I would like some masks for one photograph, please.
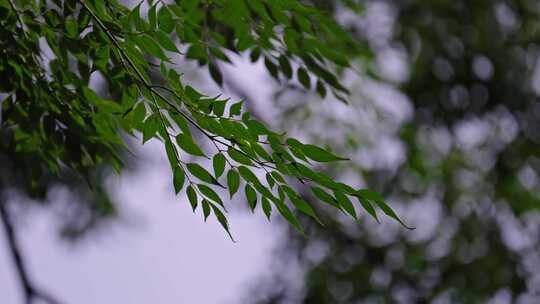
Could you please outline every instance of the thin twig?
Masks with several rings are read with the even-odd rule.
[[[20,25],[23,35],[27,38],[27,35],[24,28],[24,24],[22,19],[14,3],[13,4],[13,0],[9,0],[10,5],[15,14],[18,21]]]

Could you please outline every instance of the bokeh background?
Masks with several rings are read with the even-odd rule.
[[[201,214],[193,215],[185,199],[173,196],[164,152],[151,142],[140,148],[129,169],[119,177],[106,174],[106,188],[115,202],[115,210],[95,220],[93,207],[85,218],[71,202],[76,196],[64,186],[48,185],[45,204],[37,204],[14,192],[9,198],[27,204],[11,204],[30,271],[38,283],[69,303],[450,303],[540,303],[540,180],[540,2],[535,0],[484,0],[308,1],[335,15],[357,39],[366,43],[365,53],[357,54],[354,69],[343,72],[343,81],[352,91],[348,105],[329,97],[323,100],[293,84],[285,86],[269,78],[262,63],[251,64],[247,57],[237,57],[233,65],[224,65],[225,91],[236,98],[246,97],[253,114],[279,131],[286,131],[302,140],[330,146],[334,151],[352,158],[351,162],[321,168],[339,180],[379,191],[414,230],[408,230],[384,217],[379,224],[364,214],[356,222],[319,204],[305,192],[321,214],[325,228],[302,217],[309,239],[301,236],[275,216],[269,225],[261,212],[251,215],[241,200],[232,202],[230,222],[238,243],[231,243],[216,222],[203,223]],[[19,296],[8,255],[0,255],[0,269],[1,303],[18,303]],[[182,72],[210,94],[218,91],[206,73],[191,63],[182,64]]]

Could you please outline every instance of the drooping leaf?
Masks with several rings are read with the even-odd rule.
[[[199,156],[206,157],[204,153],[194,141],[190,134],[182,133],[178,135],[177,134],[176,139],[177,143],[181,149],[190,154],[195,156]]]
[[[235,103],[231,106],[229,112],[231,117],[232,116],[236,116],[240,115],[243,102],[241,101],[236,103]]]
[[[157,40],[162,47],[168,51],[179,53],[179,51],[175,44],[172,40],[168,34],[160,30],[159,30],[155,32],[155,33]]]
[[[354,194],[354,195],[360,203],[364,209],[365,210],[379,223],[379,220],[376,212],[369,200],[358,194]]]
[[[282,71],[288,79],[292,77],[292,68],[290,64],[288,59],[284,56],[283,55],[279,57],[279,63]]]
[[[341,209],[339,204],[331,195],[327,193],[322,189],[318,187],[311,187],[311,189],[313,193],[317,198],[326,203],[339,209]]]
[[[266,173],[265,177],[270,188],[273,188],[276,182],[275,181],[275,180],[269,172],[267,173]]]
[[[268,199],[264,196],[262,196],[261,199],[261,205],[264,213],[268,220],[270,221],[271,214],[272,212],[272,208],[270,203]]]
[[[227,183],[229,191],[230,197],[232,198],[233,196],[238,190],[240,183],[240,177],[237,171],[233,169],[230,169],[227,174]]]
[[[313,208],[302,198],[293,190],[289,187],[284,185],[279,187],[284,190],[288,197],[295,207],[303,213],[313,218],[319,222],[322,226],[322,223],[317,216]]]
[[[240,152],[236,149],[229,148],[227,152],[230,157],[235,161],[242,164],[252,166],[253,164],[250,158],[244,153]]]
[[[211,203],[208,200],[204,199],[201,202],[203,211],[204,219],[204,221],[206,221],[208,216],[209,216],[211,211],[211,206],[210,208]]]
[[[192,185],[189,185],[187,188],[186,192],[193,211],[195,212],[196,209],[198,204],[197,195]]]
[[[334,195],[342,209],[349,213],[352,217],[356,219],[357,218],[356,211],[352,203],[348,197],[343,192],[334,190]]]
[[[260,182],[255,174],[248,168],[244,166],[240,166],[239,165],[238,170],[243,179],[253,184],[260,184]]]
[[[305,88],[309,90],[311,86],[310,79],[310,78],[307,72],[304,68],[300,67],[297,71],[297,76],[298,80]]]
[[[196,177],[202,181],[207,183],[221,186],[217,180],[203,167],[200,165],[196,163],[189,163],[186,165],[188,170],[192,175]]]
[[[253,188],[253,187],[248,184],[246,184],[244,189],[246,197],[248,204],[249,205],[252,212],[253,212],[256,206],[257,201],[257,197],[256,192]]]
[[[175,190],[175,193],[178,194],[181,190],[183,187],[185,180],[185,175],[184,171],[180,166],[176,166],[174,169],[173,174],[173,182]]]
[[[158,13],[158,18],[159,26],[160,30],[161,30],[166,33],[171,33],[175,26],[175,23],[173,18],[167,6],[162,6]]]
[[[203,184],[198,184],[197,186],[199,190],[205,197],[218,204],[224,207],[224,206],[223,202],[219,196],[214,190],[207,186]]]
[[[279,212],[287,221],[288,222],[303,235],[305,235],[304,231],[299,221],[289,208],[287,205],[282,202],[278,202],[276,205]]]
[[[214,173],[217,179],[218,178],[223,174],[225,168],[226,160],[225,156],[223,154],[219,153],[213,157],[213,163]]]
[[[307,157],[315,161],[322,162],[326,162],[342,160],[348,160],[347,158],[343,158],[335,155],[317,146],[309,144],[304,144],[302,147],[302,151],[304,152]]]
[[[147,34],[142,34],[144,35],[137,36],[136,40],[137,44],[138,47],[145,52],[150,55],[158,58],[162,60],[168,60],[168,59],[162,48],[160,46],[151,36]]]
[[[143,144],[154,136],[157,131],[159,122],[157,117],[156,114],[153,114],[144,121],[143,130]]]
[[[218,221],[221,225],[226,231],[233,242],[235,242],[235,241],[230,232],[230,230],[228,222],[226,218],[219,208],[217,206],[211,205],[210,205]]]
[[[367,200],[369,200],[376,203],[379,207],[384,213],[397,221],[404,227],[408,229],[414,229],[416,228],[406,225],[388,205],[385,201],[383,197],[378,193],[367,189],[362,189],[357,191],[358,195]]]

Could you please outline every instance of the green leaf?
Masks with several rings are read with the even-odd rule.
[[[214,190],[207,186],[202,184],[198,184],[197,186],[201,193],[206,197],[212,201],[213,201],[224,207],[224,205],[221,199],[217,193]]]
[[[183,169],[181,167],[177,166],[175,168],[174,166],[173,177],[173,182],[175,190],[175,193],[178,194],[181,190],[183,187],[185,180],[185,173]]]
[[[170,115],[173,120],[178,126],[182,132],[191,137],[191,130],[190,130],[188,122],[185,117],[177,113],[173,112],[169,112]]]
[[[253,166],[253,164],[249,157],[248,157],[244,154],[233,148],[229,148],[227,152],[228,154],[231,158],[232,159],[237,162],[246,165]]]
[[[213,157],[213,165],[214,171],[216,178],[218,178],[223,174],[225,166],[226,160],[225,156],[223,154],[219,153]]]
[[[208,200],[204,199],[203,199],[201,203],[202,204],[204,219],[205,223],[211,211],[211,206],[210,208],[211,203]]]
[[[260,182],[257,177],[251,170],[244,166],[240,166],[238,169],[239,172],[243,179],[247,181],[248,182],[255,184],[253,185],[260,184]]]
[[[167,56],[166,55],[161,47],[152,37],[147,34],[143,34],[143,35],[136,36],[137,38],[136,37],[137,46],[146,53],[150,55],[158,58],[162,60],[168,60]]]
[[[143,130],[143,144],[150,139],[153,138],[156,133],[158,129],[158,124],[159,122],[157,117],[155,113],[150,116],[144,121]]]
[[[253,212],[256,206],[257,201],[257,197],[256,192],[253,187],[252,187],[248,184],[246,184],[244,189],[246,197],[248,204],[249,205],[252,212]]]
[[[259,58],[261,54],[260,50],[259,48],[255,48],[251,51],[250,55],[250,59],[252,63],[255,63]]]
[[[260,157],[267,161],[271,161],[271,158],[267,151],[260,145],[256,143],[252,143],[251,145],[256,154]]]
[[[138,31],[143,31],[147,30],[148,25],[140,16],[140,7],[143,2],[144,1],[140,1],[140,2],[130,13],[129,18],[134,22],[135,26]]]
[[[279,58],[279,63],[282,71],[286,77],[290,79],[292,76],[292,68],[290,64],[288,58],[283,55],[282,54]]]
[[[275,180],[274,179],[270,173],[266,173],[265,177],[266,177],[267,182],[270,188],[273,188],[275,184]]]
[[[286,141],[287,145],[288,145],[290,150],[293,154],[293,155],[299,159],[303,160],[307,162],[307,160],[305,154],[302,149],[304,145],[300,142],[297,140],[293,138],[288,138]]]
[[[94,60],[94,66],[95,66],[101,69],[105,70],[107,69],[107,65],[109,61],[110,57],[110,48],[105,46],[101,48],[97,50],[96,49],[96,54]]]
[[[218,207],[213,205],[210,205],[218,221],[221,225],[226,231],[233,242],[235,242],[235,241],[231,234],[229,230],[229,225],[227,219]]]
[[[365,210],[379,223],[379,220],[376,212],[369,200],[365,198],[357,193],[353,195],[358,199],[358,200],[364,209]]]
[[[166,6],[162,6],[158,13],[158,15],[159,29],[166,33],[171,33],[175,26],[175,22],[169,10]]]
[[[212,112],[217,115],[215,116],[222,117],[225,109],[226,101],[217,101],[212,104]]]
[[[272,211],[272,208],[270,203],[268,199],[264,196],[262,196],[261,199],[261,204],[263,211],[267,218],[269,222],[270,220],[271,215]]]
[[[260,122],[256,120],[248,120],[244,122],[245,124],[248,128],[251,131],[255,134],[260,135],[267,135],[272,133],[271,131],[267,129],[265,125]]]
[[[78,35],[79,34],[78,25],[77,23],[73,18],[69,17],[70,18],[66,18],[65,25],[67,37],[72,38],[76,38]]]
[[[279,187],[285,191],[285,192],[295,207],[303,213],[313,218],[319,222],[322,226],[322,222],[320,221],[312,207],[293,190],[289,187],[284,185]]]
[[[342,66],[343,67],[347,67],[350,65],[348,60],[346,56],[343,54],[339,52],[327,47],[323,45],[320,45],[319,49],[324,56],[332,61],[338,65]]]
[[[316,89],[318,94],[323,98],[325,98],[327,94],[327,91],[325,85],[319,79],[316,84]]]
[[[272,171],[271,174],[273,178],[277,181],[281,183],[285,183],[286,182],[284,178],[279,173],[275,171]]]
[[[169,35],[164,32],[160,30],[159,30],[155,32],[157,40],[162,47],[167,50],[172,52],[179,53],[180,53],[174,42],[172,40]]]
[[[416,228],[406,225],[388,205],[385,201],[383,197],[378,193],[370,190],[364,189],[357,191],[358,195],[364,198],[365,199],[375,202],[384,213],[388,216],[394,219],[399,222],[402,226],[408,229],[414,229]]]
[[[198,43],[193,43],[189,48],[186,54],[187,58],[203,60],[206,61],[207,59],[207,54],[202,44]]]
[[[296,229],[303,235],[305,235],[304,231],[299,221],[286,204],[280,201],[276,204],[276,205],[280,214]]]
[[[176,150],[169,138],[166,138],[165,141],[165,148],[168,159],[172,168],[178,166],[178,161],[176,155]]]
[[[264,63],[266,68],[271,75],[276,79],[278,79],[278,71],[277,66],[273,63],[271,59],[267,57],[264,58]]]
[[[347,196],[343,193],[339,191],[334,191],[334,195],[336,198],[340,206],[355,219],[357,218],[356,211],[352,203]]]
[[[199,147],[193,140],[193,139],[190,134],[182,133],[176,136],[176,140],[180,148],[191,155],[198,156],[207,157],[204,153]]]
[[[235,103],[231,106],[229,111],[230,115],[228,116],[236,116],[240,115],[243,102],[244,101],[240,101],[240,102]]]
[[[311,189],[314,195],[320,200],[330,205],[339,209],[341,209],[340,206],[336,200],[331,195],[327,193],[322,189],[318,187],[311,187]]]
[[[215,178],[204,168],[200,165],[196,163],[188,163],[187,166],[188,171],[194,176],[204,182],[221,186]]]
[[[150,25],[151,28],[153,29],[157,25],[156,16],[157,3],[158,5],[157,1],[154,5],[152,5],[148,12],[148,18]]]
[[[196,191],[194,189],[192,185],[189,185],[187,188],[186,192],[190,203],[194,213],[196,209],[198,204]]]
[[[140,103],[136,105],[134,111],[133,109],[132,118],[133,118],[132,121],[134,125],[136,128],[140,128],[141,124],[142,124],[144,119],[146,115],[146,110],[144,102],[140,102]]]
[[[232,198],[233,196],[238,190],[240,183],[240,177],[238,173],[235,169],[230,169],[227,174],[227,183],[229,191],[230,197]]]
[[[310,82],[310,78],[307,72],[304,68],[300,67],[297,71],[297,76],[298,80],[305,88],[309,90],[311,86]]]
[[[315,161],[322,162],[327,162],[341,160],[348,160],[347,158],[343,158],[335,155],[321,148],[314,145],[308,144],[304,144],[302,147],[302,151],[304,152],[307,157]]]

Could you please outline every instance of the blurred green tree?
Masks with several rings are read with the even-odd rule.
[[[367,71],[373,77],[347,80],[363,87],[352,93],[351,100],[358,100],[346,112],[318,113],[308,104],[291,104],[291,93],[279,95],[278,104],[287,115],[284,123],[287,129],[312,130],[316,124],[325,126],[303,134],[307,138],[341,148],[340,152],[353,156],[355,166],[333,168],[329,173],[339,180],[348,178],[383,193],[417,230],[408,232],[392,225],[375,228],[372,220],[363,220],[363,229],[332,211],[325,229],[306,223],[311,238],[307,239],[291,234],[277,254],[279,263],[287,265],[296,260],[306,272],[303,289],[289,282],[286,274],[288,267],[275,266],[276,271],[248,296],[258,295],[260,303],[484,303],[537,303],[540,299],[539,278],[540,239],[539,192],[540,152],[540,67],[539,63],[540,7],[537,1],[520,0],[510,1],[477,0],[439,1],[406,0],[402,1],[365,1],[360,15],[351,14],[351,1],[310,1],[333,13],[357,38],[368,42],[375,56],[374,63]],[[345,141],[332,135],[341,132],[348,134]],[[379,101],[389,90],[392,95],[384,103]],[[324,135],[320,129],[333,130],[332,134]],[[374,93],[368,93],[373,86],[378,86]]]

